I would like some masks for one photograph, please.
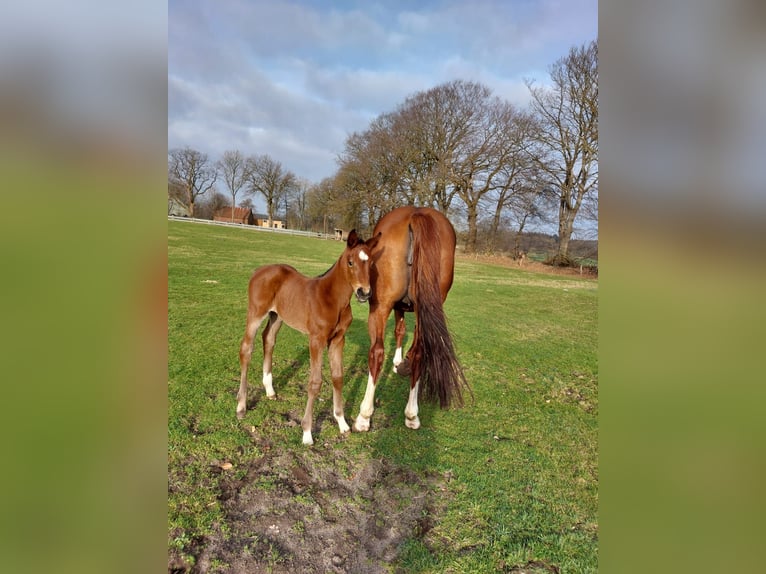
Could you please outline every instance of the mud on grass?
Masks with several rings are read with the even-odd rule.
[[[351,461],[343,450],[331,448],[275,452],[268,448],[263,456],[248,463],[247,471],[243,478],[238,479],[225,473],[220,477],[218,497],[225,523],[211,535],[193,540],[185,552],[195,558],[192,565],[177,552],[170,550],[168,572],[196,574],[223,572],[238,574],[268,573],[382,573],[390,571],[403,543],[415,539],[426,540],[444,495],[441,476],[420,476],[385,459],[361,461]]]

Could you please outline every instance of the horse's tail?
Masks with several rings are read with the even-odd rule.
[[[441,258],[438,229],[434,220],[426,214],[414,213],[410,223],[412,235],[412,261],[410,291],[417,323],[415,337],[410,353],[411,375],[413,383],[419,379],[424,398],[433,401],[437,399],[441,408],[448,408],[451,404],[464,405],[461,389],[464,385],[470,391],[461,366],[457,358],[444,314],[442,294],[440,288],[440,262]]]

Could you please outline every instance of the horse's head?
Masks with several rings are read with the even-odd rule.
[[[352,230],[348,236],[346,249],[341,259],[343,268],[357,298],[359,302],[363,303],[368,301],[371,296],[370,272],[371,258],[371,252],[380,238],[381,233],[366,241],[357,235],[356,231]]]

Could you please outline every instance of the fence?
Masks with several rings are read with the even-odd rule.
[[[267,232],[283,234],[318,238],[323,239],[335,239],[334,234],[329,234],[307,231],[288,229],[282,229],[263,227],[252,225],[219,221],[178,216],[168,215],[168,220],[198,223],[212,225],[232,227],[263,232]]]

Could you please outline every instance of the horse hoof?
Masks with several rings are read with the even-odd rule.
[[[309,431],[304,431],[302,441],[304,445],[309,446],[313,445],[314,443],[311,432]]]
[[[406,377],[411,375],[411,367],[410,362],[407,358],[404,361],[394,367],[394,372],[400,376]]]
[[[419,417],[415,416],[414,418],[405,418],[405,426],[411,429],[416,430],[420,428],[420,424]]]
[[[246,413],[245,410],[237,410],[236,414],[237,418],[238,419],[240,420],[244,418]]]
[[[353,430],[359,432],[365,432],[369,430],[370,426],[370,420],[360,415],[359,415],[353,424]]]

